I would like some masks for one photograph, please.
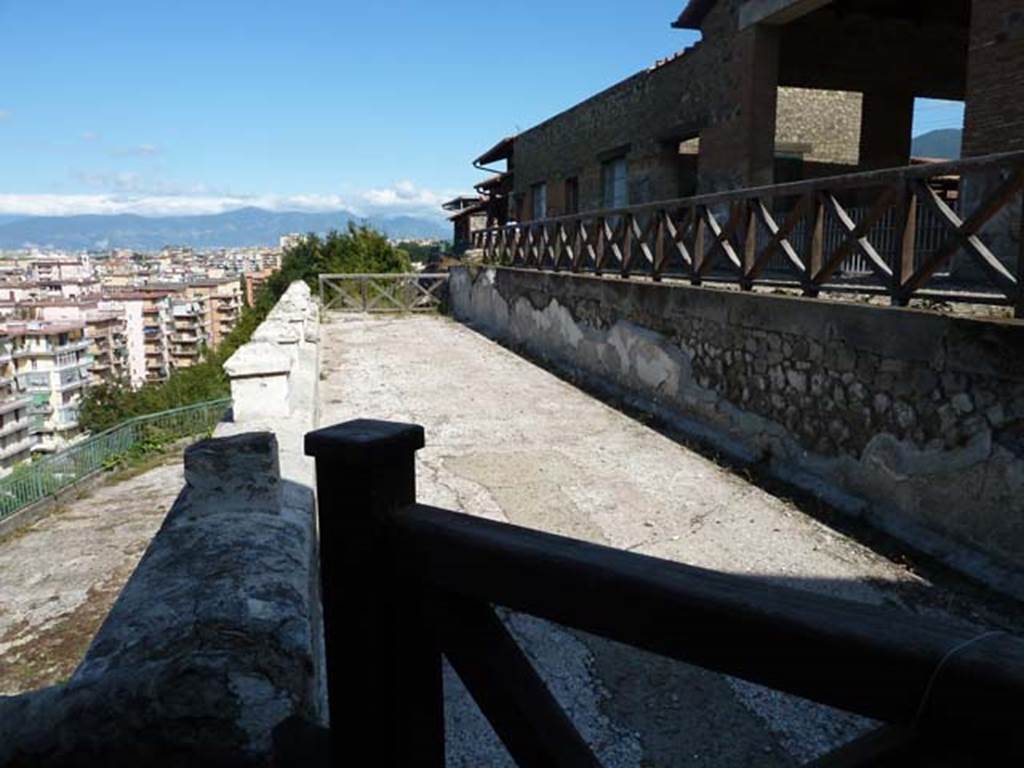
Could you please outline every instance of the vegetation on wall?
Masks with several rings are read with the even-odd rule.
[[[405,272],[411,268],[408,253],[388,243],[384,235],[368,227],[350,224],[345,232],[332,231],[324,238],[309,234],[283,254],[281,270],[271,275],[254,298],[254,305],[243,308],[238,324],[216,349],[209,351],[201,362],[191,367],[174,370],[165,382],[147,384],[135,390],[123,383],[103,384],[89,388],[83,397],[79,411],[79,422],[86,431],[97,433],[134,417],[225,397],[231,392],[222,365],[239,347],[246,343],[292,282],[304,279],[314,292],[317,287],[317,276],[322,273],[356,273]]]

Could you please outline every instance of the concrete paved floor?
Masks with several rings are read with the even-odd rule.
[[[914,574],[809,518],[792,505],[607,406],[461,325],[435,316],[383,317],[330,315],[322,326],[320,425],[362,417],[421,423],[426,428],[427,446],[418,456],[419,501],[721,571],[755,575],[800,588],[876,604],[890,602],[922,613],[935,612],[933,599],[917,602],[906,596],[931,592]],[[801,764],[870,727],[865,721],[733,679],[655,657],[527,617],[508,619],[552,688],[608,766],[776,766]],[[451,765],[506,765],[500,746],[451,673],[447,676],[449,727],[455,741]]]
[[[167,513],[184,484],[181,457],[119,482],[101,485],[67,501],[35,523],[15,531],[0,541],[0,695],[12,695],[59,682],[70,676]]]

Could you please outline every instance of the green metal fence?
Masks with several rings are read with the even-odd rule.
[[[51,496],[112,465],[132,450],[158,446],[165,443],[210,432],[222,418],[231,404],[231,399],[222,399],[170,410],[135,418],[89,438],[69,448],[16,468],[9,476],[0,480],[0,520],[44,498]]]

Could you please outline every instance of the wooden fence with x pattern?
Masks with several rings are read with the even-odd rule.
[[[746,291],[758,286],[791,286],[812,298],[826,292],[886,293],[894,305],[905,306],[915,297],[1011,306],[1017,317],[1024,317],[1024,232],[1021,191],[1024,187],[1024,151],[948,163],[935,163],[735,191],[495,227],[474,232],[473,243],[490,262],[519,267],[687,280],[696,286],[705,281],[733,281]],[[966,283],[949,272],[956,254],[965,253],[974,273]],[[987,192],[966,212],[963,193],[972,182]]]

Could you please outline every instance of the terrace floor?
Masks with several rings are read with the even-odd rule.
[[[960,621],[984,624],[961,595],[932,586],[923,578],[809,517],[794,505],[597,400],[466,327],[436,316],[374,317],[331,314],[321,327],[320,425],[361,417],[420,423],[426,428],[427,447],[418,454],[418,498],[422,502],[726,572],[758,575],[770,581],[868,603],[888,603],[919,614],[944,613],[952,606]],[[523,616],[509,616],[510,626],[606,766],[784,766],[801,764],[868,728],[865,721],[734,679],[662,659]],[[452,766],[510,765],[492,733],[450,670],[446,678]]]

